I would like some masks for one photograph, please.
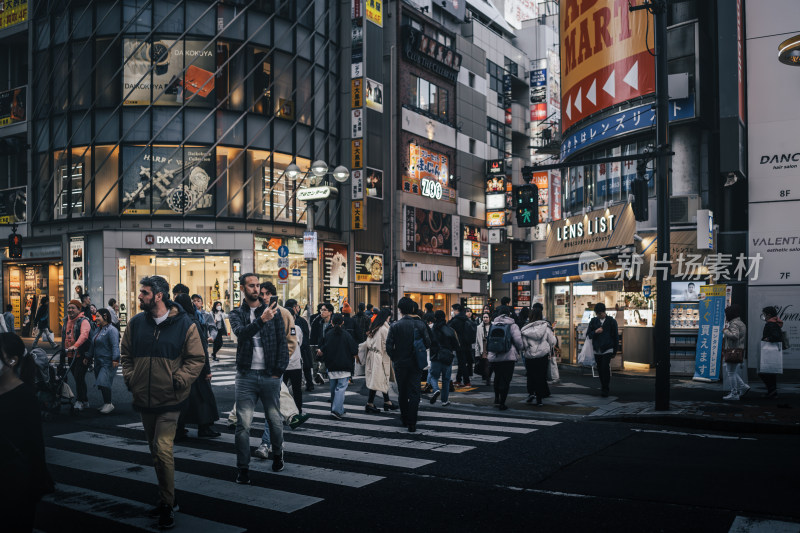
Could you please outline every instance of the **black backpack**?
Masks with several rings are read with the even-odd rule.
[[[509,352],[512,346],[511,324],[492,324],[489,329],[487,345],[488,351],[497,354],[501,354]]]

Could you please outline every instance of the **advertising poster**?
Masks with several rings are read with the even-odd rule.
[[[323,243],[323,282],[326,287],[337,287],[347,288],[349,277],[348,275],[347,246],[343,244],[331,243]]]
[[[125,147],[122,152],[127,166],[133,161],[123,178],[123,214],[150,214],[152,209],[152,214],[182,214],[186,213],[214,215],[214,196],[208,193],[208,188],[215,173],[215,166],[212,154],[207,154],[207,149],[202,147],[183,147],[183,156],[177,147],[153,147],[150,153],[143,147]]]
[[[118,318],[120,323],[120,327],[124,328],[127,324],[129,313],[127,297],[127,260],[123,258],[118,258],[118,296],[119,314]]]
[[[403,175],[403,190],[438,200],[445,200],[452,203],[456,201],[455,183],[451,181],[451,176],[449,170],[449,157],[411,142],[409,146],[409,171]]]
[[[85,283],[84,236],[72,237],[70,240],[70,268],[69,272],[70,278],[70,291],[67,300],[78,298],[83,294],[83,290]]]
[[[654,26],[652,16],[645,10],[630,12],[620,8],[616,0],[598,0],[577,10],[570,0],[560,0],[560,23],[562,131],[566,131],[571,125],[592,114],[619,103],[655,92],[654,57],[647,48],[653,49]],[[598,27],[597,20],[604,20],[606,25]],[[638,5],[643,2],[637,0],[631,5]]]
[[[383,112],[383,85],[367,78],[366,81],[366,107],[381,113]]]
[[[492,212],[486,212],[486,223],[487,227],[504,227],[506,224],[506,211],[494,211]]]
[[[453,255],[452,215],[423,209],[410,206],[406,206],[406,227],[405,250],[435,255]]]
[[[0,29],[5,28],[24,22],[28,20],[28,0],[2,0],[2,6],[0,10]]]
[[[488,177],[486,181],[486,194],[497,193],[502,193],[506,191],[505,176],[503,175],[493,175],[495,176]]]
[[[375,24],[380,27],[383,27],[382,20],[383,4],[383,0],[365,0],[366,6],[366,16],[367,20]]]
[[[154,98],[153,105],[190,105],[207,106],[215,102],[214,79],[215,65],[214,48],[206,41],[179,41],[156,38],[151,42],[134,39],[123,39],[124,56],[126,60],[123,71],[123,83],[124,105],[149,105]]]
[[[724,313],[726,296],[726,285],[712,285],[700,287],[699,314],[699,327],[696,354],[695,370],[693,379],[700,381],[716,381],[720,379],[721,355],[725,317]]]
[[[366,190],[367,196],[374,198],[381,199],[383,198],[383,171],[371,168],[367,168],[366,183]]]
[[[534,172],[531,183],[537,186],[538,190],[538,200],[539,222],[542,223],[546,221],[549,215],[549,185],[548,181],[549,177],[548,171],[543,171],[539,172]]]
[[[26,87],[21,87],[11,90],[0,92],[0,126],[5,126],[26,121]]]
[[[364,283],[383,284],[383,255],[379,254],[362,252],[355,252],[355,279],[356,283]]]
[[[473,272],[488,273],[489,269],[488,254],[488,232],[475,226],[464,225],[462,238],[463,270],[467,272]]]
[[[752,258],[761,256],[761,259],[748,277],[750,286],[761,285],[797,285],[800,281],[800,233],[798,226],[797,204],[792,202],[751,203],[749,212],[750,224],[748,256]],[[730,269],[733,273],[739,262],[734,259]]]
[[[19,187],[5,190],[0,190],[0,224],[6,224],[25,223],[27,214],[27,187]]]

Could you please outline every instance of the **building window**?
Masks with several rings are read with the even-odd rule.
[[[452,49],[452,41],[451,37],[441,32],[437,31],[435,35],[436,41],[445,46]]]
[[[475,139],[469,139],[469,151],[471,154],[475,154],[476,150],[476,143]]]
[[[449,91],[443,88],[422,78],[412,75],[411,101],[410,105],[426,113],[428,113],[444,120],[448,119]]]
[[[503,68],[489,60],[487,60],[487,72],[489,79],[489,88],[502,96],[503,91]]]
[[[474,88],[475,88],[475,74],[470,72],[468,75],[468,79],[469,87]]]
[[[70,166],[66,164],[59,165],[58,170],[58,181],[56,187],[56,217],[67,217],[70,213],[77,214],[82,214],[84,211],[84,164],[82,161],[74,163]]]
[[[491,146],[502,152],[505,150],[505,135],[504,137],[505,126],[499,122],[491,118],[487,118],[487,126],[489,137],[488,141]]]

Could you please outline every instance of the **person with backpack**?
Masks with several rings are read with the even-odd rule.
[[[471,385],[470,379],[473,373],[472,368],[474,361],[474,357],[472,351],[472,345],[476,342],[477,332],[477,327],[475,323],[468,318],[464,310],[460,304],[453,304],[452,308],[454,312],[454,317],[446,324],[456,332],[459,343],[459,348],[456,354],[458,361],[458,369],[455,382],[456,387]]]
[[[89,360],[86,356],[90,345],[90,338],[92,334],[92,322],[84,316],[80,300],[71,300],[67,307],[67,316],[62,333],[62,342],[75,383],[77,400],[73,407],[78,411],[89,408],[88,391],[86,382]]]
[[[537,407],[543,405],[543,398],[549,395],[546,379],[548,359],[555,344],[555,336],[548,322],[543,320],[541,309],[533,307],[529,315],[529,322],[522,327],[521,335],[524,346],[523,356],[527,373],[527,388],[528,396],[526,403],[531,404],[535,398]]]
[[[432,330],[432,344],[430,350],[431,363],[428,383],[432,387],[433,393],[429,403],[434,404],[441,394],[442,397],[442,406],[446,407],[450,405],[449,398],[449,384],[451,377],[452,363],[455,356],[460,347],[458,339],[454,330],[446,324],[446,318],[443,311],[439,310],[434,313],[434,324]],[[438,384],[441,375],[442,386],[440,391]]]
[[[487,344],[489,362],[492,366],[495,376],[494,390],[495,394],[495,404],[499,406],[499,410],[507,410],[506,400],[509,392],[515,365],[520,358],[523,346],[520,330],[516,323],[512,307],[502,305],[497,310],[497,315],[489,328]]]
[[[394,365],[398,388],[398,392],[402,423],[411,433],[415,433],[420,397],[420,382],[427,358],[427,350],[431,345],[431,339],[429,329],[419,317],[414,315],[417,305],[413,300],[407,297],[403,297],[398,301],[397,308],[401,318],[391,325],[386,341],[386,350]]]
[[[601,397],[608,397],[609,393],[610,375],[610,362],[618,349],[618,326],[616,320],[606,314],[606,306],[602,303],[597,303],[594,308],[596,316],[590,320],[587,330],[587,339],[591,339],[601,383]]]
[[[783,349],[788,349],[784,342],[782,329],[783,325],[783,321],[777,317],[778,311],[774,306],[769,306],[762,309],[760,317],[765,323],[762,334],[762,341],[773,343],[784,343]],[[777,398],[777,374],[773,373],[765,373],[759,372],[759,378],[763,381],[767,388],[765,398]]]

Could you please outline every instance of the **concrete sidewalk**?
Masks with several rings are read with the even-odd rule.
[[[510,409],[524,411],[543,416],[649,423],[733,432],[756,432],[800,434],[800,383],[796,377],[778,376],[778,399],[765,399],[766,388],[757,377],[749,382],[752,390],[740,401],[722,401],[724,394],[722,382],[710,383],[692,381],[689,377],[681,378],[673,377],[670,381],[669,411],[655,411],[655,378],[651,375],[612,374],[609,397],[601,398],[599,378],[592,377],[589,369],[565,366],[561,368],[560,383],[550,383],[551,396],[545,399],[542,408],[524,402],[527,397],[525,368],[517,366],[507,404]],[[450,394],[452,404],[494,405],[493,385],[488,387],[475,375],[471,389],[464,388]]]

